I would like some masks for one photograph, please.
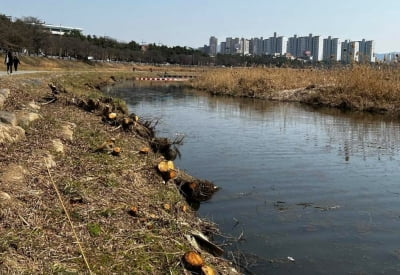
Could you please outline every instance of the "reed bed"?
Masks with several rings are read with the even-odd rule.
[[[330,106],[362,111],[399,112],[400,100],[400,67],[388,66],[375,67],[364,65],[352,65],[352,66],[329,69],[302,69],[280,68],[225,68],[211,69],[203,73],[191,84],[193,88],[207,91],[214,94],[249,97],[291,101],[298,101],[318,105]]]

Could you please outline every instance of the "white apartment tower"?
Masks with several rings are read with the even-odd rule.
[[[209,55],[212,56],[216,56],[217,54],[218,39],[216,37],[212,36],[211,36],[209,40]]]
[[[338,61],[342,60],[341,59],[341,40],[338,38],[333,38],[332,40],[331,38],[330,56],[331,60]]]
[[[279,54],[280,55],[284,55],[287,51],[287,47],[288,39],[286,37],[282,36],[276,38],[276,48],[275,53]]]
[[[322,61],[323,57],[323,38],[320,36],[316,36],[312,37],[312,48],[311,53],[313,62],[315,62]]]
[[[242,38],[240,40],[239,46],[239,50],[241,55],[249,55],[250,51],[250,41],[246,39]]]

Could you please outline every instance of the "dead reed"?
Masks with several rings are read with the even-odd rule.
[[[351,66],[332,69],[302,69],[280,68],[225,68],[211,69],[203,73],[191,84],[193,88],[207,91],[215,94],[273,99],[280,100],[297,101],[320,105],[346,108],[363,111],[398,112],[400,100],[400,68],[395,66],[373,66],[352,64]],[[292,92],[288,96],[288,90]]]

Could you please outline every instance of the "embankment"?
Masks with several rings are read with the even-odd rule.
[[[125,104],[117,99],[105,98],[99,91],[99,87],[132,77],[132,73],[101,72],[77,73],[59,72],[9,76],[2,77],[0,88],[6,90],[1,110],[2,124],[19,129],[19,138],[3,138],[0,143],[0,274],[26,273],[30,274],[75,273],[118,274],[122,273],[147,274],[182,274],[186,272],[182,260],[183,253],[194,250],[193,234],[200,232],[211,233],[217,229],[213,224],[198,218],[179,191],[179,187],[173,179],[165,182],[156,165],[165,157],[156,150],[141,150],[151,147],[153,139],[151,123],[140,120],[140,114],[128,116]],[[226,260],[199,249],[205,264],[221,274],[237,274]],[[189,176],[177,170],[177,178],[182,179]],[[110,113],[114,113],[118,119],[114,120]],[[115,121],[123,121],[127,119],[126,125]]]

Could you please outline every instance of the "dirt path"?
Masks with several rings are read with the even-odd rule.
[[[0,73],[0,77],[3,76],[10,76],[14,75],[27,74],[36,73],[49,72],[51,71],[20,71],[14,72],[14,70],[12,74],[9,74],[5,71],[1,71]]]

